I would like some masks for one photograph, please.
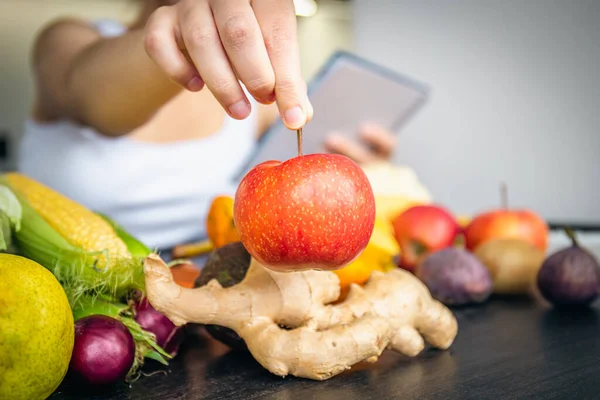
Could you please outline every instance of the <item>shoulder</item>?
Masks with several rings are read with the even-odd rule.
[[[67,53],[75,49],[80,49],[88,45],[97,40],[101,37],[93,25],[86,21],[72,18],[61,18],[53,21],[42,27],[42,28],[35,37],[32,58],[32,62],[36,65],[48,55],[55,55]]]
[[[91,22],[82,19],[62,17],[64,18],[55,19],[49,22],[40,29],[37,35],[37,41],[53,38],[59,35],[62,35],[66,33],[73,33],[94,34],[99,36],[94,26]]]

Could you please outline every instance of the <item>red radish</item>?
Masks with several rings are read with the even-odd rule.
[[[181,343],[184,338],[184,333],[183,328],[175,326],[167,317],[155,310],[145,297],[139,302],[135,304],[135,321],[140,325],[142,329],[155,335],[157,344],[168,353],[172,356],[175,356]]]
[[[113,318],[102,315],[92,315],[77,320],[75,324],[75,342],[68,373],[76,380],[92,386],[101,386],[114,384],[125,379],[133,365],[135,357],[135,343],[132,335],[123,323]]]

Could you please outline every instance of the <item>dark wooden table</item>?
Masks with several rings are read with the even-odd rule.
[[[129,386],[124,384],[105,393],[92,395],[76,395],[67,387],[61,389],[51,400],[84,398],[91,399],[275,399],[279,400],[312,399],[326,400],[409,399],[570,399],[600,399],[600,307],[576,311],[560,311],[549,308],[534,300],[520,299],[493,299],[485,305],[454,310],[459,322],[459,335],[449,351],[426,350],[414,359],[405,358],[387,350],[377,364],[359,366],[348,372],[324,382],[317,382],[290,377],[283,379],[270,374],[254,361],[248,353],[229,351],[227,347],[207,336],[202,328],[194,328],[178,356],[173,362],[168,373],[144,377]]]

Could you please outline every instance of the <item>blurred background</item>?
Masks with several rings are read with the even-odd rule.
[[[396,161],[411,166],[439,203],[444,204],[458,214],[470,214],[499,205],[499,182],[508,182],[511,206],[532,208],[551,221],[600,225],[600,76],[600,0],[525,0],[504,2],[488,0],[353,0],[306,0],[297,2],[303,72],[308,80],[336,49],[347,50],[426,83],[433,91],[426,106],[401,131]],[[128,0],[0,0],[1,69],[0,80],[0,163],[3,170],[13,168],[15,152],[23,122],[29,110],[32,86],[29,68],[29,53],[35,32],[52,18],[67,14],[89,18],[110,17],[126,22],[136,14],[135,4]]]

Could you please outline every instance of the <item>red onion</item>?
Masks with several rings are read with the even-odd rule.
[[[69,373],[74,380],[93,386],[99,386],[110,385],[124,380],[134,363],[135,355],[135,343],[132,335],[123,323],[113,318],[102,315],[92,315],[79,319],[75,324],[75,342],[69,368]]]
[[[135,312],[135,321],[146,331],[155,335],[157,344],[168,353],[172,356],[175,356],[184,338],[184,331],[182,327],[177,327],[165,316],[152,307],[152,306],[145,297],[140,302],[136,303],[134,308]]]

